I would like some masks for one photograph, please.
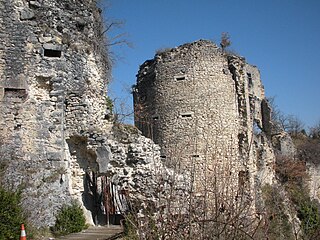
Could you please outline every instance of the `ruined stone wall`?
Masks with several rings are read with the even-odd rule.
[[[30,218],[36,226],[54,225],[54,215],[61,205],[70,202],[71,198],[77,198],[81,200],[83,192],[84,170],[89,169],[98,169],[96,149],[102,145],[111,127],[105,117],[106,106],[105,102],[106,86],[110,73],[110,69],[105,49],[103,48],[102,21],[94,0],[71,1],[56,1],[46,0],[40,1],[0,0],[0,36],[2,42],[0,46],[0,128],[1,142],[0,149],[2,180],[3,184],[14,189],[19,188],[23,189],[24,205],[26,209],[30,211]],[[82,146],[82,154],[78,154],[79,146]]]
[[[0,181],[4,186],[23,190],[23,204],[32,223],[38,227],[54,225],[55,214],[60,207],[75,198],[83,204],[89,223],[100,224],[99,216],[104,217],[100,209],[101,197],[99,176],[107,176],[120,186],[134,193],[137,199],[154,198],[157,194],[151,186],[159,185],[155,170],[161,169],[160,177],[170,175],[167,168],[163,168],[162,161],[172,167],[171,172],[175,177],[183,173],[185,184],[195,177],[197,190],[202,190],[209,181],[217,181],[235,194],[242,188],[251,190],[256,185],[272,181],[272,164],[274,156],[268,140],[270,110],[265,100],[258,69],[246,63],[243,58],[227,55],[210,42],[202,40],[161,53],[141,66],[135,91],[135,116],[137,125],[147,137],[154,139],[161,147],[161,162],[159,148],[149,139],[139,136],[118,139],[106,113],[107,107],[105,96],[110,68],[103,42],[101,17],[94,0],[44,0],[40,1],[0,0],[0,35],[3,42],[0,46]]]
[[[179,166],[182,170],[187,169],[193,171],[198,189],[204,189],[211,180],[236,194],[243,189],[247,189],[250,196],[255,196],[254,189],[264,183],[271,183],[274,177],[273,170],[274,154],[268,137],[270,125],[270,109],[265,99],[263,87],[260,78],[259,70],[254,66],[247,64],[244,58],[227,54],[210,41],[200,40],[193,43],[183,45],[157,54],[154,58],[142,64],[137,75],[137,84],[134,90],[135,124],[145,136],[150,137],[161,146],[161,154],[163,161],[170,165]]]

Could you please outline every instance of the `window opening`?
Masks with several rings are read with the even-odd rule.
[[[186,76],[175,76],[175,80],[177,81],[181,81],[186,80]]]
[[[261,134],[262,130],[260,126],[259,125],[256,120],[253,122],[253,131],[255,135],[257,135]]]
[[[190,113],[185,113],[180,115],[182,116],[180,117],[185,118],[191,118],[192,116],[192,114]]]
[[[44,49],[44,56],[48,57],[52,57],[59,58],[61,57],[61,51],[59,50],[48,49]]]
[[[15,93],[24,93],[27,91],[25,89],[11,88],[4,88],[4,93],[14,92]]]
[[[248,86],[251,87],[253,86],[252,74],[251,73],[247,73],[248,82]]]
[[[17,88],[4,88],[3,93],[3,97],[12,97],[25,98],[27,95],[27,91],[25,89]]]

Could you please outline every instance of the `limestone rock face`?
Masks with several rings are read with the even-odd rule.
[[[61,0],[24,1],[20,0],[0,0],[0,35],[3,42],[0,46],[0,171],[1,184],[14,190],[23,189],[23,206],[28,211],[29,219],[36,227],[54,226],[56,213],[62,205],[77,199],[82,205],[89,224],[104,224],[106,220],[106,199],[108,188],[116,184],[117,189],[129,191],[133,199],[154,198],[148,189],[154,182],[152,178],[155,169],[163,167],[160,158],[159,147],[150,140],[141,136],[135,129],[134,134],[126,131],[116,131],[111,122],[106,96],[107,84],[110,77],[110,65],[107,52],[104,46],[102,20],[95,0],[83,0],[79,1]]]
[[[166,165],[179,165],[181,171],[194,171],[195,187],[199,192],[204,191],[210,184],[210,179],[224,189],[231,187],[232,194],[236,195],[244,190],[251,196],[256,196],[255,191],[261,189],[261,185],[274,182],[273,165],[275,158],[270,138],[271,133],[270,108],[264,95],[264,89],[260,79],[260,74],[258,68],[247,63],[244,58],[227,54],[210,41],[200,40],[162,52],[157,53],[154,58],[143,63],[140,67],[137,77],[137,83],[134,90],[135,123],[145,136],[152,138],[161,148],[161,156]],[[215,180],[216,176],[219,180]]]
[[[102,145],[105,139],[97,137],[103,134],[106,136],[110,131],[111,126],[105,118],[106,107],[105,103],[106,85],[109,79],[110,71],[109,63],[103,46],[102,31],[102,22],[99,11],[94,0],[77,1],[51,0],[33,1],[11,0],[0,0],[0,34],[2,43],[0,49],[0,124],[1,144],[0,148],[1,178],[3,184],[10,187],[23,189],[24,207],[30,211],[30,218],[35,225],[40,227],[54,224],[54,215],[62,204],[70,202],[71,198],[77,197],[81,199],[85,166],[93,169],[103,167],[96,164],[96,158],[105,156]],[[85,148],[79,150],[78,145]]]

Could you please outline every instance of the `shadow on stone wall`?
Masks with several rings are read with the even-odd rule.
[[[82,197],[83,203],[87,210],[91,211],[93,222],[97,225],[105,225],[106,223],[106,216],[103,203],[103,196],[101,192],[99,191],[97,183],[97,178],[95,173],[94,172],[88,173],[90,172],[86,172],[83,179],[84,181],[84,193],[83,191]]]

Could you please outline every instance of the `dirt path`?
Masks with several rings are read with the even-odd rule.
[[[108,227],[106,226],[94,226],[82,231],[83,232],[71,234],[63,237],[56,238],[55,240],[105,240],[122,232],[122,228],[119,226],[112,225]]]

